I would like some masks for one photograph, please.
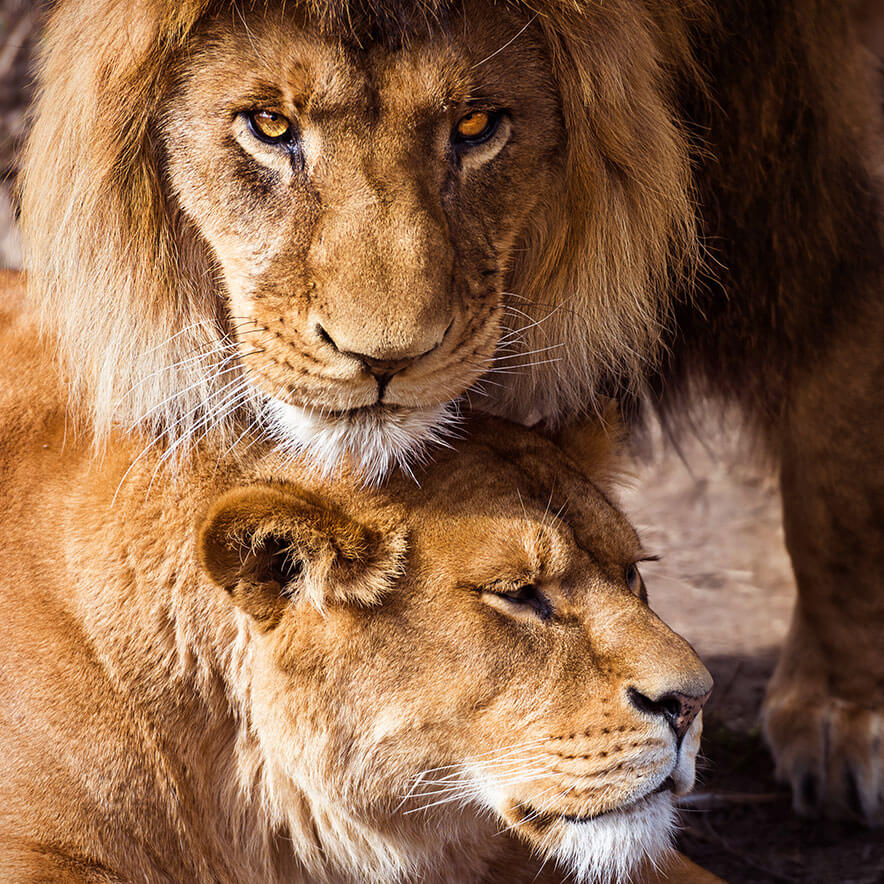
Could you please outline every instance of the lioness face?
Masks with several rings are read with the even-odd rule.
[[[249,386],[257,393],[279,441],[295,450],[305,446],[327,467],[347,452],[371,475],[378,475],[439,432],[453,415],[452,402],[489,368],[501,335],[503,275],[559,197],[564,135],[558,100],[533,20],[504,3],[490,16],[478,14],[478,3],[470,3],[436,29],[424,26],[405,40],[369,34],[361,45],[327,37],[282,4],[204,23],[180,67],[180,89],[169,99],[163,129],[171,188],[217,261],[228,299],[222,318],[238,348]]]
[[[635,563],[644,555],[633,528],[592,484],[565,467],[549,482],[549,466],[564,456],[551,446],[508,452],[508,463],[489,447],[506,429],[495,425],[482,444],[467,443],[452,462],[441,461],[418,489],[402,481],[393,490],[393,508],[380,496],[343,489],[337,504],[297,488],[264,486],[236,491],[217,502],[201,532],[201,556],[210,574],[252,618],[256,644],[252,687],[254,726],[285,795],[295,788],[309,795],[313,812],[348,831],[368,827],[399,845],[392,852],[407,853],[404,843],[442,852],[446,841],[504,828],[589,881],[624,875],[637,860],[665,849],[674,820],[673,797],[691,789],[700,731],[699,710],[711,688],[710,676],[688,645],[649,611]]]

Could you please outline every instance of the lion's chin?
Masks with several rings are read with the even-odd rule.
[[[265,409],[265,423],[281,450],[293,456],[303,457],[322,476],[331,475],[343,465],[351,466],[368,484],[378,483],[397,467],[410,474],[412,465],[420,462],[431,445],[444,443],[459,422],[456,403],[446,403],[425,408],[404,408],[397,406],[379,405],[342,412],[326,412],[295,406],[273,398],[268,400]]]
[[[671,850],[677,815],[671,790],[646,796],[629,805],[583,820],[561,817],[534,833],[524,833],[530,843],[539,840],[535,848],[582,884],[608,884],[630,880],[630,876],[644,863],[658,864]]]

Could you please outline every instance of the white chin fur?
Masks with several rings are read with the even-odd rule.
[[[430,444],[445,444],[445,439],[458,419],[456,404],[448,403],[424,409],[407,409],[379,406],[369,409],[360,409],[341,415],[330,415],[270,399],[265,406],[265,422],[281,450],[294,456],[302,456],[323,476],[330,475],[345,461],[358,471],[368,483],[378,483],[396,466],[410,473],[412,464],[420,462]]]
[[[586,822],[562,822],[559,839],[549,849],[550,857],[582,884],[610,884],[630,880],[630,876],[643,861],[658,863],[671,849],[677,814],[671,795],[667,793],[659,793],[648,797],[621,811],[612,812]]]

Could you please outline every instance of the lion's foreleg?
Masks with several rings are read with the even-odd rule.
[[[787,642],[768,691],[764,709],[765,734],[776,758],[778,775],[792,785],[795,809],[804,813],[857,817],[869,823],[884,822],[884,446],[881,400],[884,389],[884,313],[879,302],[871,302],[867,321],[841,331],[830,353],[822,354],[813,376],[794,386],[784,432],[781,475],[786,539],[798,584],[799,596]]]

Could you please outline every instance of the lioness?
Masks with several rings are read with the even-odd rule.
[[[882,408],[882,89],[877,65],[854,21],[858,0],[335,0],[57,0],[48,28],[40,72],[41,90],[24,163],[23,217],[35,298],[59,343],[78,418],[100,439],[116,427],[139,427],[154,443],[184,450],[203,434],[233,439],[252,423],[288,450],[306,452],[328,470],[348,456],[376,479],[445,433],[464,395],[474,407],[553,429],[613,394],[632,412],[646,394],[672,423],[693,391],[720,393],[742,407],[767,452],[781,461],[786,535],[801,591],[791,634],[767,700],[766,731],[799,810],[854,814],[873,822],[884,806],[884,654]]]
[[[141,460],[132,439],[115,439],[102,462],[93,459],[88,440],[66,437],[62,389],[27,328],[14,324],[0,337],[0,356],[16,360],[18,381],[0,391],[1,450],[19,453],[2,461],[0,529],[5,537],[0,596],[0,876],[4,882],[447,882],[588,881],[622,880],[646,857],[660,859],[674,823],[673,797],[692,788],[702,706],[712,681],[691,648],[650,613],[636,564],[644,555],[636,534],[605,494],[556,447],[532,433],[492,420],[475,425],[473,438],[420,473],[421,486],[400,475],[382,491],[368,491],[349,475],[321,483],[304,464],[287,465],[258,443],[232,461],[211,445],[199,449],[176,485],[153,483],[160,455],[151,449]],[[671,880],[686,881],[695,871],[680,865]]]

